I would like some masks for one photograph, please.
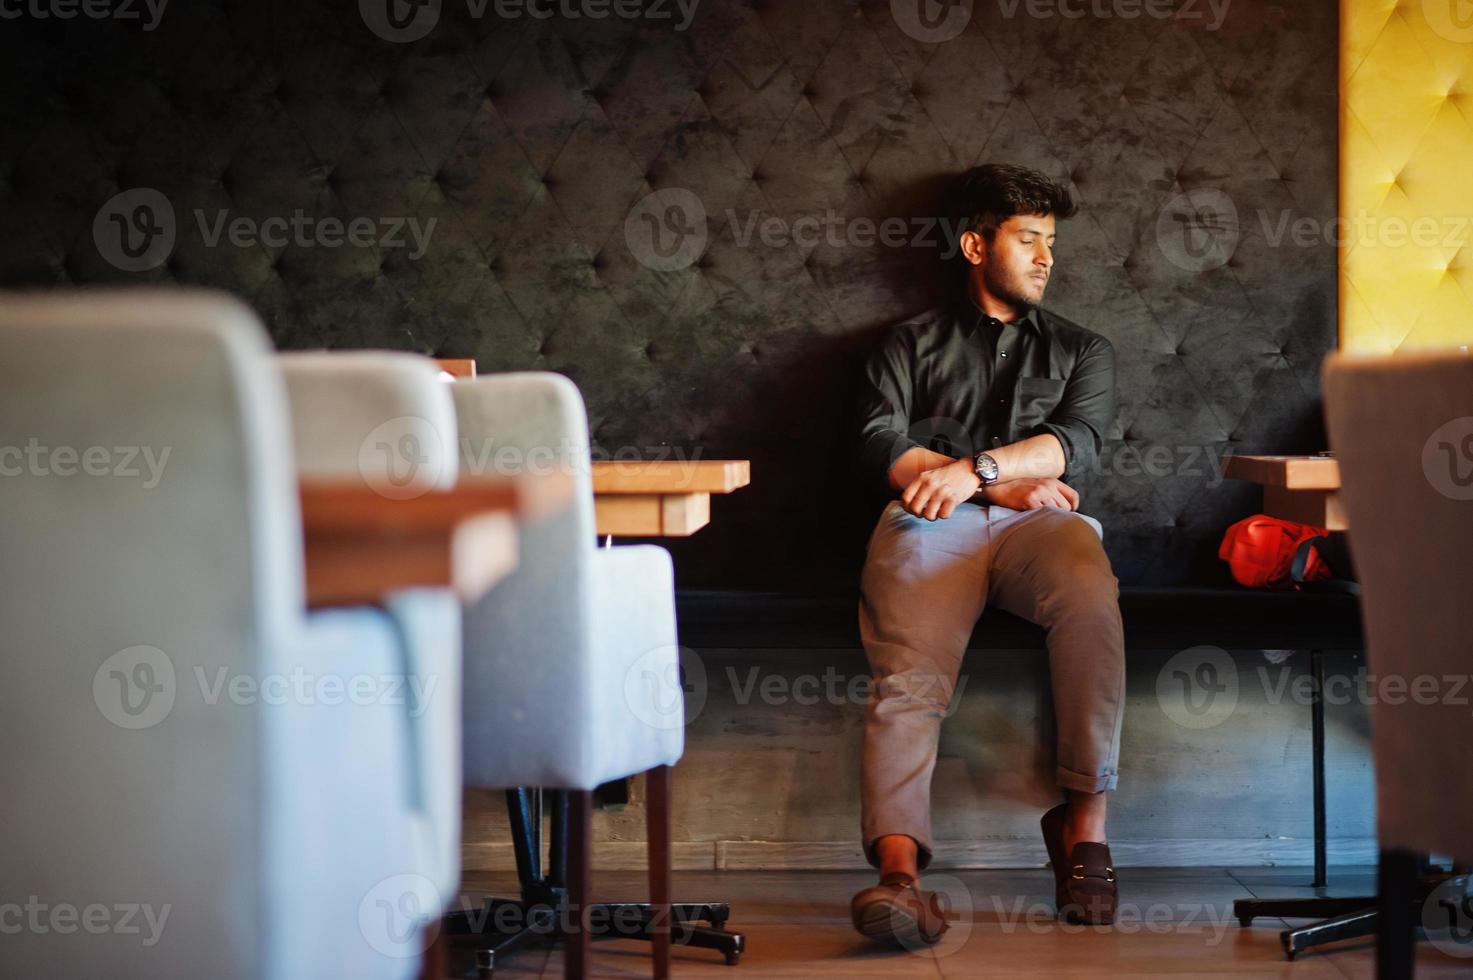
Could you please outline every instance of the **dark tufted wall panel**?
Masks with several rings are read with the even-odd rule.
[[[1317,364],[1336,341],[1334,250],[1277,238],[1286,220],[1329,221],[1335,213],[1336,12],[1334,3],[1232,0],[1220,25],[1206,0],[1170,2],[1179,16],[1126,15],[1161,3],[895,0],[700,0],[686,30],[678,5],[648,3],[643,18],[504,15],[462,0],[444,0],[433,28],[418,41],[388,42],[369,28],[375,3],[174,0],[151,31],[121,17],[0,19],[0,286],[119,282],[197,282],[236,291],[257,306],[282,348],[386,346],[477,359],[483,370],[555,369],[582,385],[597,446],[752,458],[754,486],[713,504],[714,525],[673,548],[685,586],[816,587],[854,582],[870,515],[848,472],[850,399],[858,359],[883,326],[930,304],[939,248],[864,244],[858,220],[935,215],[937,179],[981,160],[1026,162],[1072,182],[1083,212],[1065,227],[1048,305],[1110,337],[1120,358],[1120,410],[1102,469],[1085,488],[1123,582],[1172,582],[1220,576],[1213,549],[1224,525],[1255,507],[1253,491],[1212,476],[1222,451],[1317,449]],[[422,256],[411,247],[209,241],[217,217],[288,218],[436,221]],[[173,245],[136,272],[106,242],[110,198],[141,187],[159,192],[172,210]],[[707,216],[705,248],[663,260],[642,228],[697,231],[687,190]],[[742,234],[750,221],[828,217],[848,222],[814,240]],[[963,18],[929,30],[915,14]]]

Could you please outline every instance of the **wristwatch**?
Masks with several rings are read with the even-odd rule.
[[[980,452],[974,457],[973,464],[974,472],[978,477],[983,487],[987,486],[997,481],[999,476],[999,468],[994,458],[986,452]]]

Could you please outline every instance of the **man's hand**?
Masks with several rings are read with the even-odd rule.
[[[1080,495],[1074,489],[1056,478],[1021,478],[993,484],[986,488],[985,497],[989,503],[1015,510],[1030,510],[1045,507],[1055,507],[1067,510],[1077,510]]]
[[[914,478],[906,487],[901,498],[902,504],[910,514],[930,520],[949,518],[957,505],[971,498],[980,487],[980,478],[976,475],[971,459],[963,458],[946,465],[925,471]]]

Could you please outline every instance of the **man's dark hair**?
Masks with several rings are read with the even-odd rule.
[[[986,164],[969,169],[957,179],[954,213],[961,223],[957,234],[969,230],[979,232],[990,243],[1000,225],[1015,215],[1051,215],[1060,221],[1072,217],[1077,209],[1070,193],[1065,186],[1030,168],[1008,164]]]

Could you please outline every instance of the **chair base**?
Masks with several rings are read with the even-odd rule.
[[[1374,895],[1342,898],[1274,899],[1240,899],[1234,902],[1234,913],[1243,927],[1249,926],[1255,917],[1269,917],[1293,919],[1310,918],[1323,920],[1310,925],[1281,931],[1280,939],[1287,959],[1294,960],[1298,953],[1310,947],[1372,934],[1376,931],[1377,899]]]
[[[658,767],[647,774],[651,902],[590,903],[591,792],[518,788],[506,792],[521,898],[488,898],[481,909],[452,912],[442,920],[442,934],[448,938],[447,951],[458,960],[449,973],[455,976],[471,975],[462,965],[467,946],[472,947],[474,975],[489,977],[516,950],[531,943],[565,941],[565,975],[582,978],[588,974],[588,942],[593,939],[634,939],[652,943],[655,980],[670,977],[669,948],[673,944],[719,951],[728,965],[736,965],[745,947],[745,936],[723,929],[731,910],[726,902],[675,903],[670,901],[669,823],[670,767]],[[655,922],[655,909],[670,908],[669,924]],[[544,868],[544,818],[550,831]]]
[[[1294,960],[1299,953],[1310,948],[1344,940],[1377,934],[1385,906],[1384,896],[1357,896],[1353,897],[1320,897],[1300,899],[1239,899],[1234,902],[1234,913],[1242,927],[1247,927],[1258,916],[1290,919],[1313,918],[1322,920],[1305,926],[1285,930],[1279,935],[1287,960]],[[1406,905],[1408,912],[1407,933],[1421,920],[1422,908],[1428,897],[1454,874],[1437,871],[1417,875],[1415,864],[1411,872],[1416,885],[1399,905]]]
[[[572,923],[566,902],[527,901],[522,899],[488,898],[477,913],[461,911],[448,914],[443,921],[443,932],[449,939],[450,959],[454,962],[449,975],[491,977],[513,952],[530,945],[559,942],[570,930]],[[731,911],[727,903],[672,903],[671,943],[721,952],[729,966],[737,964],[744,949],[744,935],[723,929]],[[594,903],[590,908],[590,934],[594,940],[613,939],[653,941],[650,903],[631,902],[627,903]],[[473,964],[466,964],[468,947],[473,951]],[[475,937],[472,943],[455,937]]]

